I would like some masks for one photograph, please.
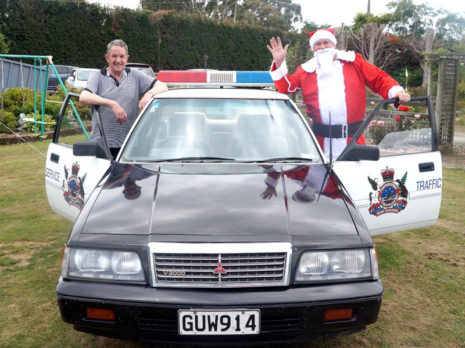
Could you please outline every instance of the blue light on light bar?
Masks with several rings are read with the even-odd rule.
[[[241,83],[248,84],[250,83],[255,84],[274,84],[274,83],[269,72],[270,71],[237,71],[236,74],[236,83]]]

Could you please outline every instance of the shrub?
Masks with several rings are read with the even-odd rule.
[[[458,98],[462,100],[465,99],[465,82],[460,82],[458,85]]]
[[[18,122],[18,118],[10,111],[3,110],[3,117],[0,113],[0,133],[10,133],[10,130],[5,127],[4,125],[5,125],[9,128],[14,131],[16,131],[16,129],[19,125]]]
[[[77,102],[75,102],[74,105],[82,121],[83,120],[90,120],[91,118],[91,110],[89,106],[81,104]],[[69,108],[67,109],[72,110],[70,106],[67,107]]]
[[[408,92],[413,96],[423,96],[427,95],[427,88],[425,87],[419,86],[415,86],[417,87],[410,87],[408,88]]]
[[[83,120],[87,120],[91,118],[91,114],[90,107],[86,105],[80,104],[76,98],[72,98],[73,103],[75,108],[78,113],[80,118]],[[61,87],[62,86],[58,86],[57,88],[57,92],[55,94],[52,98],[54,100],[58,100],[63,101],[66,97],[65,93]],[[70,92],[79,93],[83,90],[81,89],[74,89],[74,88],[70,90]],[[70,109],[72,113],[72,108],[68,105],[67,111]],[[66,86],[69,90],[69,87],[67,83]],[[59,113],[59,108],[58,111]]]
[[[58,118],[61,107],[61,105],[60,103],[56,103],[46,102],[45,105],[44,113],[49,115],[55,120],[59,119]]]
[[[4,92],[3,99],[3,105],[4,109],[10,110],[14,108],[23,106],[23,97],[25,104],[29,102],[33,103],[34,98],[34,94],[33,90],[17,88],[9,88]]]
[[[26,122],[23,127],[23,130],[27,132],[33,133],[34,132],[35,124],[37,127],[35,132],[39,132],[41,129],[41,124],[32,122]],[[50,131],[54,129],[56,125],[52,124],[45,124],[44,127],[44,131]],[[50,115],[46,114],[44,114],[44,121],[47,122],[54,122],[54,120]],[[29,118],[34,119],[34,115],[32,114],[27,114],[26,117]],[[42,121],[42,119],[41,115],[37,115],[37,121]]]
[[[394,125],[390,123],[385,123],[385,122],[381,120],[377,121],[376,120],[372,120],[369,125],[367,129],[367,135],[373,145],[376,145],[380,143],[382,139],[386,136],[386,134],[390,133],[395,130],[394,129]]]

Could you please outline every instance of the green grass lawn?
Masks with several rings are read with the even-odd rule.
[[[465,271],[465,236],[464,221],[465,171],[461,169],[444,169],[443,199],[439,222],[436,226],[377,237],[375,241],[379,251],[381,276],[385,290],[381,312],[377,323],[368,327],[365,332],[337,338],[318,341],[303,346],[338,347],[404,347],[409,346],[432,347],[465,347]],[[137,344],[94,336],[77,332],[68,324],[62,323],[55,296],[55,287],[60,271],[62,247],[73,224],[51,212],[47,201],[44,184],[44,156],[25,144],[0,146],[0,309],[0,347],[118,347],[137,346]],[[45,155],[49,140],[32,144]]]

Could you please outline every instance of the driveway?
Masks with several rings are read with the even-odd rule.
[[[465,127],[456,126],[454,130],[454,145],[465,145]]]

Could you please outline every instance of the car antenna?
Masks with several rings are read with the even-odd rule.
[[[321,185],[318,196],[317,201],[319,201],[323,187],[333,167],[333,162],[332,143],[332,125],[331,112],[329,112],[329,146],[330,154],[329,152],[330,163],[328,167],[326,167],[326,172]]]

